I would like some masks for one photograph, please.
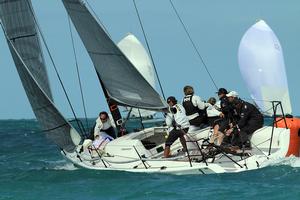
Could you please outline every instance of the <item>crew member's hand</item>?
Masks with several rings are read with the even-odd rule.
[[[224,118],[224,114],[221,112],[219,116],[222,118]]]
[[[177,109],[175,107],[171,107],[170,109],[171,113],[176,114],[177,113]]]
[[[231,128],[225,131],[226,136],[230,136],[232,134],[233,130],[233,128]]]

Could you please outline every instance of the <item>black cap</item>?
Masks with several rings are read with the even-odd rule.
[[[226,89],[224,88],[219,88],[218,92],[215,92],[219,95],[222,94],[227,94],[228,93]]]
[[[177,103],[177,101],[175,97],[173,96],[171,96],[167,98],[167,103],[171,102],[176,103]]]

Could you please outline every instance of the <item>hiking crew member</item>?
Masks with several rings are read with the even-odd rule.
[[[228,127],[230,123],[231,115],[232,117],[233,108],[228,101],[226,94],[228,93],[226,89],[224,88],[219,88],[218,92],[217,92],[219,99],[219,101],[217,102],[215,107],[217,108],[222,112],[221,117],[221,118],[217,120],[216,119],[213,125],[213,134],[210,139],[210,143],[214,143],[214,142],[217,138],[217,145],[221,145],[223,141],[224,135],[225,130],[229,128]]]
[[[239,117],[239,119],[236,123],[236,125],[233,124],[231,129],[227,130],[226,134],[231,136],[233,132],[232,145],[234,146],[238,146],[241,148],[244,144],[246,148],[247,147],[251,147],[250,142],[251,137],[254,132],[263,126],[264,121],[263,116],[257,108],[252,104],[235,97],[228,96],[229,103],[230,102],[232,102],[236,110]]]
[[[203,128],[207,125],[207,118],[206,109],[209,105],[207,103],[203,102],[199,96],[194,95],[194,92],[193,87],[189,86],[185,86],[183,90],[185,95],[184,99],[183,97],[183,102],[182,104],[185,109],[186,113],[187,118],[188,117],[190,124],[191,125],[196,127]]]
[[[189,121],[185,113],[185,109],[182,105],[178,104],[176,98],[172,96],[168,97],[167,102],[169,105],[170,111],[171,112],[166,114],[166,124],[169,128],[169,134],[167,140],[166,138],[164,153],[164,157],[167,157],[166,158],[170,156],[170,147],[179,137],[181,143],[183,147],[183,151],[187,152],[187,148],[186,141],[184,135],[188,132],[189,126]]]
[[[208,119],[208,123],[212,128],[215,124],[216,120],[218,120],[223,117],[224,117],[223,113],[218,110],[219,109],[216,105],[216,99],[214,97],[210,97],[207,102],[209,104],[210,104],[207,108],[206,110]]]
[[[107,112],[104,111],[99,113],[99,117],[96,119],[96,123],[94,129],[94,135],[97,134],[101,133],[99,132],[104,132],[110,136],[115,139],[116,138],[115,129],[115,125],[113,121],[111,121]]]

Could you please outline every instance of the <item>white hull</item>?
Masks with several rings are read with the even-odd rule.
[[[290,130],[283,128],[274,128],[273,141],[270,155],[268,156],[272,127],[264,127],[255,132],[251,140],[252,146],[252,150],[248,150],[249,156],[240,156],[229,154],[225,154],[221,153],[215,156],[215,159],[209,158],[206,160],[207,164],[203,161],[199,160],[201,157],[197,147],[194,142],[188,142],[190,155],[197,151],[197,156],[190,156],[193,161],[189,162],[188,156],[183,155],[173,157],[166,159],[162,157],[165,138],[165,128],[158,128],[149,128],[142,131],[129,134],[119,138],[107,144],[105,148],[107,155],[99,157],[95,151],[93,158],[90,154],[84,153],[80,154],[76,152],[70,153],[63,152],[66,158],[78,166],[85,168],[97,170],[111,170],[132,172],[155,173],[186,174],[198,174],[227,173],[240,172],[265,167],[276,161],[285,157],[287,153],[289,145],[289,138]],[[201,145],[201,138],[207,138],[209,134],[209,129],[204,129],[189,135],[189,140],[199,140],[199,145]],[[176,141],[172,146],[172,151],[174,155],[181,148],[180,142]],[[146,149],[147,144],[153,145]],[[194,161],[196,157],[199,161]]]

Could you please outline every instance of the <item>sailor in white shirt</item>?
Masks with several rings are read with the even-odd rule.
[[[107,112],[104,111],[99,113],[99,117],[96,120],[95,126],[94,127],[89,137],[85,139],[80,150],[80,153],[88,150],[88,147],[95,146],[100,146],[96,144],[99,142],[99,138],[103,138],[99,136],[109,136],[110,139],[112,139],[116,138],[115,129],[116,127],[114,121],[109,116]]]
[[[208,122],[210,126],[213,126],[215,121],[221,117],[224,117],[223,113],[219,111],[217,106],[216,103],[216,99],[213,97],[212,97],[207,100],[209,101],[207,101],[209,105],[206,110],[208,119]]]
[[[101,131],[104,132],[110,136],[114,138],[116,138],[115,129],[116,127],[114,122],[109,116],[107,112],[104,111],[99,113],[99,117],[96,120],[96,124],[94,130],[94,135],[97,134],[99,134]]]
[[[182,105],[178,104],[176,98],[172,96],[168,97],[167,102],[169,104],[170,108],[170,113],[167,113],[166,118],[166,123],[169,128],[169,135],[165,143],[164,157],[169,157],[170,155],[170,146],[179,138],[185,152],[187,151],[186,141],[184,135],[188,132],[189,126],[189,121],[185,113],[185,109]]]

